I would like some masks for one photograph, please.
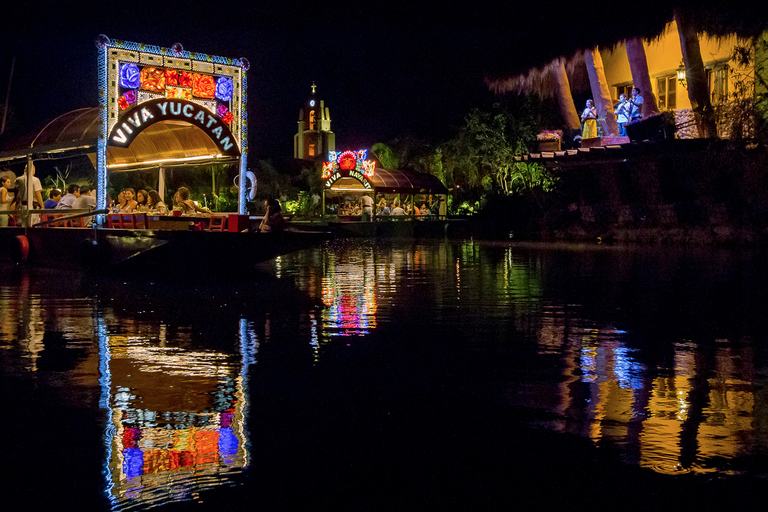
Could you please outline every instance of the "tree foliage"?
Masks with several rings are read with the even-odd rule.
[[[454,138],[443,144],[438,149],[441,160],[440,170],[442,175],[437,175],[450,187],[464,188],[487,194],[527,194],[540,203],[539,193],[552,189],[553,181],[547,170],[540,165],[516,161],[515,157],[526,154],[530,143],[535,140],[543,121],[540,112],[528,101],[516,113],[498,104],[490,111],[473,110],[465,119],[464,125]]]
[[[730,60],[735,64],[730,68],[731,82],[733,87],[725,101],[719,104],[715,110],[717,121],[721,131],[734,141],[747,140],[768,143],[768,39],[764,36],[754,37],[734,47]]]

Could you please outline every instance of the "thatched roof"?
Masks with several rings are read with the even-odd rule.
[[[550,20],[543,25],[535,41],[516,39],[514,33],[498,42],[494,58],[488,60],[486,71],[486,82],[491,90],[498,92],[530,91],[547,98],[548,85],[543,84],[542,78],[547,76],[548,70],[557,59],[565,59],[573,89],[577,92],[582,86],[577,78],[572,80],[574,58],[578,59],[584,50],[596,47],[610,49],[625,40],[638,37],[649,40],[659,37],[673,17],[675,7],[685,8],[689,17],[700,29],[700,33],[715,37],[735,34],[742,37],[750,37],[759,34],[768,28],[768,2],[756,2],[752,0],[731,0],[726,4],[712,0],[674,0],[664,3],[647,2],[628,4],[625,10],[592,9],[584,8],[575,19],[565,19],[574,9],[564,9],[560,16],[553,14]],[[534,25],[542,20],[530,20]]]
[[[585,64],[583,52],[579,52],[569,58],[561,57],[553,60],[540,67],[534,68],[522,74],[493,79],[486,77],[486,83],[491,90],[498,94],[511,92],[519,94],[532,94],[544,99],[552,98],[556,96],[555,82],[552,78],[556,68],[560,67],[561,61],[565,65],[566,73],[570,83],[571,90],[575,92],[589,91],[589,80]]]

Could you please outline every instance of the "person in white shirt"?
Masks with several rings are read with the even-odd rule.
[[[361,197],[362,207],[362,221],[367,222],[371,222],[373,214],[373,209],[374,201],[370,196],[366,194]]]
[[[86,186],[82,186],[79,190],[79,196],[74,202],[71,209],[95,209],[96,205],[96,198],[91,193],[90,187]],[[86,221],[86,226],[92,226],[92,217],[89,217],[85,219]]]
[[[69,209],[73,208],[73,204],[80,195],[80,187],[76,184],[71,184],[68,186],[67,193],[59,201],[55,209]]]
[[[16,179],[15,184],[19,200],[16,205],[27,207],[29,209],[42,209],[44,204],[41,193],[42,187],[40,180],[34,176],[35,172],[35,168],[30,158],[28,165],[28,170]],[[39,222],[40,217],[36,214],[32,214],[28,220],[28,225],[33,225]],[[27,187],[27,171],[31,181],[31,186]]]
[[[623,136],[627,136],[625,125],[629,122],[629,104],[626,98],[626,94],[621,94],[619,98],[619,102],[615,107],[614,113],[617,118],[617,122],[619,126],[619,135],[623,137]]]

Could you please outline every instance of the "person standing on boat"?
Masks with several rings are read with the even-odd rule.
[[[373,212],[373,208],[374,202],[372,198],[368,194],[364,194],[361,198],[362,208],[362,221],[366,222],[370,222],[372,220]]]
[[[583,123],[582,136],[583,139],[597,138],[597,123],[596,125],[597,112],[593,100],[589,99],[586,103],[586,107],[581,115],[581,119]]]
[[[42,186],[40,180],[35,175],[35,167],[30,157],[27,169],[24,174],[16,178],[15,185],[17,192],[17,208],[24,205],[30,209],[42,208],[44,203],[41,196]],[[39,214],[31,214],[27,225],[33,225],[39,222]],[[30,187],[27,187],[27,174],[31,179]]]
[[[6,176],[0,178],[0,227],[7,227],[9,223],[9,216],[8,212],[12,209],[11,206],[14,201],[14,195],[10,177]]]
[[[625,94],[621,94],[619,98],[619,102],[615,106],[614,114],[617,116],[617,122],[619,126],[619,136],[627,136],[626,129],[626,125],[629,121],[629,103],[626,98]]]

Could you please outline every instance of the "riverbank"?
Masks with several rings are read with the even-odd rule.
[[[650,244],[733,245],[757,246],[768,243],[768,153],[763,146],[734,145],[725,140],[691,140],[648,141],[606,148],[592,148],[588,151],[544,153],[526,157],[526,162],[545,166],[557,182],[552,192],[532,191],[528,196],[490,198],[481,214],[473,218],[479,223],[474,232],[492,238],[518,238],[539,240],[592,241],[596,240]]]

